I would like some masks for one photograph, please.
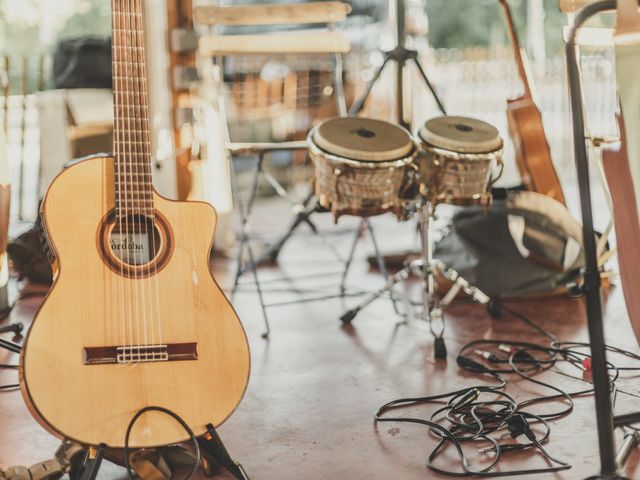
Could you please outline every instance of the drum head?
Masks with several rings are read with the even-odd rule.
[[[324,151],[333,155],[353,160],[369,162],[380,162],[391,161],[405,158],[413,153],[414,147],[411,137],[407,131],[400,127],[384,121],[366,118],[350,117],[328,119],[316,127],[312,137],[316,145]]]
[[[503,142],[498,130],[493,126],[481,120],[465,117],[443,116],[428,120],[419,132],[421,139],[432,146],[438,148],[459,153],[472,153],[470,154],[493,152],[502,148]]]

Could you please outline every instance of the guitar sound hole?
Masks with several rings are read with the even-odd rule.
[[[117,218],[113,209],[103,219],[98,229],[96,240],[99,254],[105,264],[114,272],[125,277],[140,278],[156,274],[166,266],[173,252],[173,232],[166,218],[156,210],[153,218],[138,214],[131,214],[121,218]]]
[[[112,252],[119,260],[128,265],[138,266],[146,264],[155,258],[161,246],[162,241],[159,233],[152,219],[141,215],[130,215],[116,221],[110,235],[109,244]]]

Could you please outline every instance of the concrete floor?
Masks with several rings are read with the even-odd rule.
[[[454,359],[461,345],[476,338],[504,338],[542,341],[530,328],[509,316],[493,321],[479,305],[458,305],[448,309],[446,337],[449,355],[447,361],[433,361],[433,342],[423,324],[398,325],[399,317],[395,315],[388,299],[381,299],[360,313],[350,328],[337,321],[342,312],[360,299],[353,297],[270,307],[269,313],[273,331],[268,341],[260,337],[264,327],[255,294],[247,284],[237,295],[234,303],[246,328],[252,351],[252,375],[246,397],[232,418],[219,429],[232,455],[242,462],[252,479],[403,479],[442,478],[425,469],[425,458],[435,441],[423,426],[384,424],[375,426],[371,418],[379,406],[397,397],[430,395],[484,382],[482,378],[461,372]],[[341,264],[323,241],[305,232],[292,238],[282,253],[279,267],[261,269],[270,302],[285,302],[306,296],[336,292]],[[577,398],[575,412],[553,423],[548,452],[574,465],[572,470],[529,478],[579,479],[599,472],[593,397]],[[59,443],[31,419],[18,392],[0,393],[0,467],[38,462],[50,457]],[[564,340],[587,340],[583,300],[563,297],[512,302],[508,305],[543,325]],[[609,290],[606,305],[607,338],[612,345],[639,351],[627,320],[620,287]],[[373,220],[384,251],[411,248],[415,238],[411,224],[397,224],[393,218],[381,217]],[[363,242],[348,282],[352,293],[381,286],[381,275],[369,271],[365,259],[371,244]],[[333,228],[327,215],[317,217],[330,243],[346,256],[354,222],[349,218]],[[547,466],[542,457],[533,451],[506,455],[500,471]],[[547,391],[514,378],[507,391],[520,400]],[[568,390],[584,389],[586,384],[551,371],[540,377]],[[40,300],[31,298],[17,306],[11,316],[12,320],[30,321]],[[283,228],[272,224],[275,218],[258,209],[258,231],[265,239]],[[619,393],[615,412],[623,413],[638,409],[638,397]],[[218,259],[214,262],[216,277],[228,286],[233,266],[228,260]],[[640,478],[640,456],[636,450],[624,470],[628,478]],[[638,378],[627,376],[618,383],[621,389],[640,396]],[[106,467],[99,478],[125,479],[122,469]],[[467,451],[475,467],[490,460],[469,446]],[[439,462],[446,468],[459,468],[450,448]],[[400,411],[401,415],[428,414],[430,409],[417,408]],[[0,382],[16,380],[15,372],[1,372]],[[16,362],[16,358],[0,351],[0,362]],[[540,406],[538,412],[554,407]]]

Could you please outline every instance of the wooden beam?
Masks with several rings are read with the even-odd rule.
[[[274,34],[230,35],[213,35],[201,37],[199,49],[201,55],[206,56],[254,54],[297,53],[346,53],[350,51],[351,45],[347,36],[341,32],[324,32],[320,33],[296,33]]]
[[[250,5],[214,6],[204,6],[196,7],[194,11],[194,23],[213,25],[267,25],[290,24],[330,23],[342,20],[352,11],[349,4],[337,1],[329,1],[327,2],[314,2],[298,4],[272,4]]]
[[[173,83],[173,75],[169,75],[172,91],[172,122],[174,126],[174,142],[176,153],[176,175],[178,199],[185,200],[188,196],[192,188],[192,179],[190,167],[191,157],[190,159],[191,145],[186,144],[183,138],[181,126],[177,124],[176,113],[178,109],[192,106],[193,100],[189,92],[180,90]],[[186,29],[193,28],[192,7],[192,0],[167,0],[168,36],[175,29],[181,28]],[[170,51],[170,68],[171,73],[176,66],[195,67],[196,63],[195,53],[182,53]]]

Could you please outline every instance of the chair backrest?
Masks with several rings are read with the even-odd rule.
[[[273,104],[281,105],[291,113],[305,103],[305,95],[309,96],[308,101],[316,102],[322,95],[322,82],[332,83],[338,114],[346,115],[346,104],[343,82],[343,55],[351,51],[351,43],[347,35],[334,29],[335,23],[345,19],[351,11],[351,5],[338,1],[287,4],[267,4],[216,6],[199,6],[194,9],[194,22],[198,25],[211,27],[206,33],[200,36],[198,50],[201,57],[214,58],[225,74],[219,75],[222,80],[229,68],[241,78],[229,89],[238,106],[251,118],[276,114],[268,108]],[[281,27],[285,31],[262,33],[221,34],[219,27],[254,27],[271,26]],[[278,59],[274,63],[266,62],[267,76],[272,75],[273,80],[263,80],[260,73],[254,69],[268,59]],[[312,65],[309,76],[305,76],[305,70],[297,70],[301,62]],[[292,69],[289,73],[277,70],[278,63]],[[325,54],[326,61],[314,56]]]
[[[330,25],[344,19],[351,10],[351,6],[342,2],[312,2],[286,5],[275,4],[195,7],[194,16],[196,23],[219,26],[299,25],[320,24]],[[346,53],[352,48],[349,39],[343,32],[323,31],[241,35],[206,35],[200,38],[200,54],[205,56],[228,55],[290,53]]]
[[[197,6],[194,11],[195,23],[214,26],[308,25],[313,24],[325,24],[330,27],[334,23],[344,19],[351,11],[350,5],[336,1],[293,4],[268,4],[225,6]],[[200,40],[200,55],[207,56],[242,54],[307,53],[333,53],[340,54],[350,52],[351,45],[347,36],[340,31],[313,31],[241,35],[203,35]]]

